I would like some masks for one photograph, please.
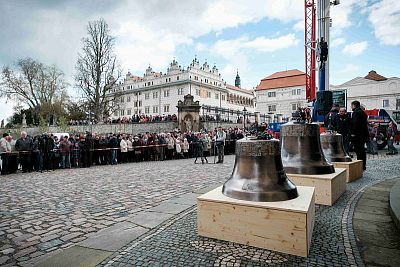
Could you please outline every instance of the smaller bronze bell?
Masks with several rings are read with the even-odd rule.
[[[297,188],[287,177],[282,165],[280,145],[279,141],[275,139],[267,140],[260,140],[249,138],[246,138],[236,141],[236,155],[234,168],[230,179],[226,181],[221,192],[226,196],[237,199],[250,201],[265,202],[281,201],[293,199],[298,196]]]
[[[328,161],[333,162],[351,162],[352,160],[350,156],[348,156],[344,149],[343,140],[343,138],[341,134],[329,132],[325,132],[320,135],[321,145],[324,154]]]
[[[329,174],[335,172],[334,166],[329,162],[327,160],[324,155],[321,147],[320,134],[320,128],[318,124],[314,123],[297,122],[292,121],[281,126],[280,136],[282,147],[282,161],[286,172],[293,174],[305,174],[309,175],[322,174]]]

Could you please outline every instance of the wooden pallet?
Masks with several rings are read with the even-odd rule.
[[[315,187],[315,203],[329,206],[333,205],[338,198],[346,191],[346,169],[340,168],[335,168],[335,173],[329,174],[315,175],[295,174],[291,174],[287,173],[288,178],[297,186],[308,186]]]
[[[299,197],[293,200],[274,202],[258,202],[239,200],[230,198],[222,194],[222,187],[217,188],[197,198],[197,208],[198,235],[238,243],[281,252],[299,256],[308,257],[314,224],[315,209],[314,198],[314,188],[310,187],[297,186]]]
[[[335,168],[345,168],[346,170],[346,179],[347,183],[354,181],[362,177],[363,175],[363,164],[362,160],[354,160],[351,162],[331,162],[333,163]]]

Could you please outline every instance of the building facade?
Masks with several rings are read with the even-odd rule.
[[[118,110],[111,114],[111,118],[136,115],[162,115],[177,114],[177,107],[178,100],[183,100],[185,95],[190,94],[194,96],[194,101],[199,101],[201,105],[241,111],[245,107],[250,112],[254,112],[255,106],[255,98],[254,91],[240,88],[240,78],[238,74],[235,82],[237,86],[227,84],[221,76],[216,66],[211,68],[206,61],[201,67],[199,62],[196,57],[186,69],[181,67],[175,59],[171,63],[166,73],[158,72],[153,71],[150,66],[146,69],[146,73],[141,77],[128,73],[123,82],[113,89],[110,94],[114,94],[118,92],[121,96]]]
[[[306,93],[305,88],[306,78],[305,73],[296,69],[294,70],[290,70],[277,72],[261,80],[260,84],[256,87],[257,112],[274,116],[281,115],[283,119],[290,118],[293,112],[297,110],[300,107],[306,106]]]
[[[331,85],[331,91],[344,91],[347,99],[346,101],[348,110],[350,110],[352,101],[357,100],[367,109],[377,109],[400,110],[400,77],[395,77],[387,78],[379,74],[372,70],[364,77],[357,77],[340,85]]]

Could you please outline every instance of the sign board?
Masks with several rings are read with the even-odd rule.
[[[346,107],[347,109],[347,90],[345,89],[341,89],[343,90],[332,90],[332,96],[333,104],[338,104],[340,108],[341,107]]]

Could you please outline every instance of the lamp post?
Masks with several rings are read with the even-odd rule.
[[[242,112],[243,112],[243,126],[245,132],[246,126],[246,120],[247,110],[245,106]]]

